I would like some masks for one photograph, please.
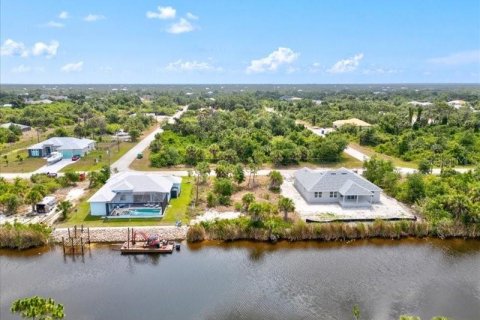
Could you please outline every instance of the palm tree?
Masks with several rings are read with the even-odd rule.
[[[35,210],[35,204],[42,200],[43,196],[38,190],[33,189],[29,191],[25,197],[25,202],[28,204],[32,205],[32,212],[36,211]]]
[[[285,197],[281,197],[278,202],[278,209],[284,212],[284,220],[287,220],[288,218],[288,212],[292,212],[295,210],[295,206],[293,200],[289,198]]]
[[[283,181],[283,177],[279,171],[274,170],[269,173],[270,183],[270,190],[276,191],[280,190],[280,186],[282,185]]]
[[[59,202],[59,208],[62,214],[63,221],[64,220],[66,219],[69,212],[72,207],[72,205],[70,201],[66,200]]]

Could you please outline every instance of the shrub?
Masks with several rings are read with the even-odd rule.
[[[204,227],[200,224],[195,224],[197,225],[190,226],[187,232],[187,241],[190,242],[199,242],[205,240],[205,231]]]
[[[207,207],[211,208],[216,206],[218,201],[217,200],[216,196],[212,193],[210,191],[207,195]]]
[[[48,226],[41,224],[23,224],[15,222],[14,224],[7,223],[1,226],[0,227],[0,248],[18,249],[20,250],[29,248],[42,246],[47,244],[51,231],[51,230]]]

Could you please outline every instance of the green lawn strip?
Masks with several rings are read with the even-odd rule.
[[[8,165],[5,160],[4,155],[0,156],[0,173],[26,173],[34,171],[38,169],[46,164],[46,160],[41,158],[32,158],[28,157],[28,151],[25,149],[19,150],[8,153],[7,155]],[[17,155],[21,156],[23,160],[18,162]]]
[[[145,219],[140,218],[136,219],[104,219],[101,217],[91,216],[89,203],[86,201],[98,190],[91,190],[83,197],[80,202],[69,215],[66,221],[59,223],[56,227],[67,227],[83,225],[89,227],[117,227],[140,226],[174,225],[177,220],[181,220],[185,224],[189,223],[188,208],[191,200],[192,186],[192,178],[183,178],[181,187],[182,191],[180,197],[171,200],[164,217],[156,219],[155,218]]]
[[[188,208],[191,202],[193,183],[193,178],[183,177],[181,185],[181,193],[180,197],[171,200],[167,209],[164,217],[161,222],[168,223],[175,223],[178,219],[184,223],[189,223]]]
[[[72,171],[89,171],[98,170],[102,168],[102,166],[112,164],[121,157],[133,147],[137,143],[129,142],[121,142],[117,147],[117,143],[107,142],[102,142],[97,144],[97,149],[89,153],[76,162],[62,169],[61,172]],[[109,149],[110,155],[106,153]]]

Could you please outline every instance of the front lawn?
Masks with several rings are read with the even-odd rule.
[[[46,164],[46,160],[41,158],[32,158],[28,157],[28,151],[25,149],[21,150],[13,151],[7,154],[0,157],[0,173],[26,173],[34,171],[38,169]],[[20,156],[22,160],[19,160],[18,156]]]
[[[70,171],[89,171],[100,170],[104,165],[108,165],[113,163],[121,157],[137,143],[131,142],[121,142],[118,144],[115,142],[102,142],[97,144],[96,150],[92,151],[74,163],[62,169],[61,172]],[[107,153],[108,149],[110,154]]]
[[[182,181],[182,191],[180,197],[172,200],[169,205],[163,218],[153,219],[103,219],[99,217],[89,215],[90,210],[89,203],[86,201],[98,190],[90,190],[81,200],[79,204],[69,215],[67,220],[57,225],[59,227],[70,227],[74,225],[83,225],[89,227],[117,227],[140,226],[170,225],[174,225],[177,220],[181,220],[185,224],[189,223],[188,208],[191,201],[192,185],[192,178],[188,178],[184,177]]]

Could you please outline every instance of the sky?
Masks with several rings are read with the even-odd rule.
[[[0,0],[0,13],[0,83],[50,84],[115,83],[183,84],[206,83],[320,83],[480,83],[480,1],[476,0],[414,0],[323,1],[301,0],[203,0],[178,1],[128,0],[69,0]]]

